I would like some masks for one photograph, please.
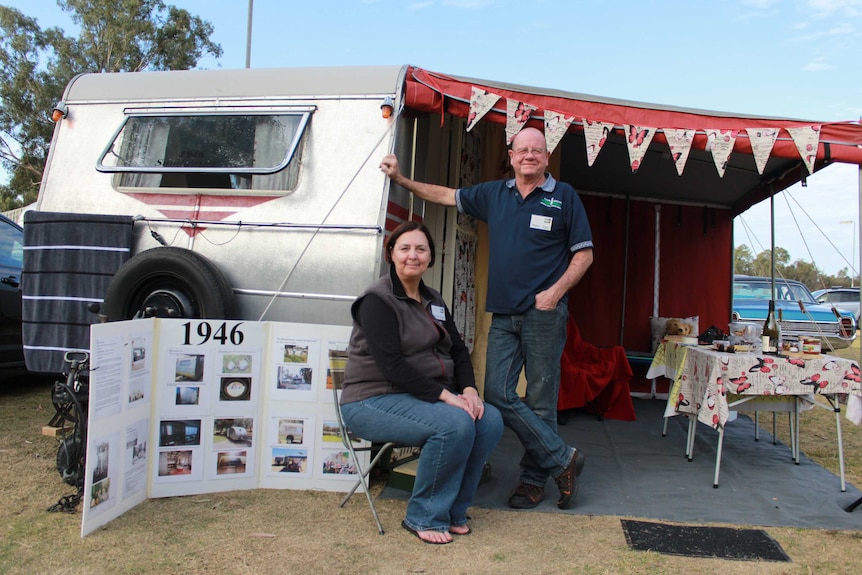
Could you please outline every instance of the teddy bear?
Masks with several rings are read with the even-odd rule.
[[[678,319],[672,318],[667,321],[666,326],[666,334],[673,336],[691,336],[692,326],[687,322],[682,321]]]

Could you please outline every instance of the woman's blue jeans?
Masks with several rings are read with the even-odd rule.
[[[560,374],[560,362],[566,339],[568,312],[566,301],[561,301],[554,310],[542,311],[532,307],[522,314],[512,315],[494,314],[489,330],[484,393],[485,400],[499,409],[506,425],[515,432],[525,450],[521,463],[521,482],[544,487],[549,476],[557,476],[565,470],[574,455],[574,449],[564,443],[557,433],[557,408]],[[516,391],[522,367],[525,371],[527,385],[523,402]]]
[[[408,503],[405,521],[411,529],[447,531],[450,526],[464,525],[467,521],[466,513],[478,486],[486,460],[497,444],[503,431],[503,423],[499,411],[486,403],[483,419],[474,421],[466,411],[440,402],[429,403],[407,393],[382,395],[342,405],[342,412],[346,423],[353,433],[366,440],[374,442],[396,441],[405,445],[422,446],[412,495]]]

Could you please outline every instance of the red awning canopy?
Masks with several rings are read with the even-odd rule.
[[[506,124],[506,99],[512,99],[536,107],[527,124],[543,130],[545,109],[575,118],[561,144],[561,177],[582,191],[627,196],[633,198],[675,203],[691,203],[730,209],[735,215],[774,193],[784,189],[805,178],[809,173],[787,128],[818,126],[820,134],[814,164],[814,172],[834,162],[862,164],[862,126],[857,122],[822,122],[770,117],[757,117],[721,112],[699,110],[596,97],[582,94],[445,75],[410,66],[406,75],[405,106],[409,111],[453,115],[466,118],[470,112],[471,93],[474,86],[501,96],[497,103],[480,121]],[[707,145],[707,129],[739,130],[724,176],[720,175]],[[652,127],[656,133],[637,172],[632,174],[624,130],[626,125]],[[664,129],[694,129],[695,135],[683,175],[679,175],[671,159]],[[758,173],[746,128],[779,128],[779,133],[762,174]],[[611,123],[615,126],[592,166],[587,164],[583,120]]]

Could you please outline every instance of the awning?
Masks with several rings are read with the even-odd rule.
[[[760,117],[651,104],[441,74],[410,66],[406,74],[405,107],[411,111],[440,114],[442,122],[444,112],[463,118],[469,118],[474,88],[500,97],[480,120],[502,124],[511,123],[512,109],[507,104],[515,101],[531,112],[525,124],[546,131],[546,111],[571,120],[561,147],[563,156],[561,177],[581,191],[668,202],[691,203],[729,209],[736,215],[767,197],[796,183],[833,162],[862,164],[862,125],[855,121],[827,122],[771,117]],[[597,122],[611,126],[605,141],[589,166],[584,125]],[[674,130],[683,130],[691,135],[690,150],[680,175],[668,142]],[[752,144],[758,142],[754,134],[775,130],[775,139],[759,174]],[[643,133],[651,133],[651,139],[635,164],[629,143]],[[723,160],[717,156],[721,142],[716,142],[716,134],[730,141]]]

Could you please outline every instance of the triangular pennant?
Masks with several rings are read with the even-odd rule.
[[[640,166],[643,157],[655,133],[656,128],[630,125],[624,125],[627,135],[627,143],[632,173],[636,173]]]
[[[553,152],[575,118],[565,116],[561,113],[546,110],[544,113],[545,119],[545,135],[547,150],[549,154]]]
[[[514,138],[524,126],[529,119],[532,112],[538,108],[521,101],[507,99],[507,113],[506,132],[507,138],[506,143],[510,145]]]
[[[696,131],[692,129],[663,129],[665,136],[670,149],[671,157],[675,164],[679,176],[683,174],[684,169],[691,147],[694,135]]]
[[[762,175],[779,132],[779,128],[745,128],[749,138],[758,173]]]
[[[501,96],[473,86],[472,90],[468,120],[465,131],[469,132],[476,124],[497,102]]]
[[[583,119],[584,132],[586,147],[588,166],[592,166],[599,152],[605,144],[610,133],[614,126],[613,123],[593,121]]]
[[[715,165],[720,176],[723,177],[739,130],[706,129],[706,132],[708,141],[707,146],[711,151]]]
[[[791,128],[787,128],[805,164],[809,174],[813,174],[817,151],[819,144],[820,125],[807,126]]]

